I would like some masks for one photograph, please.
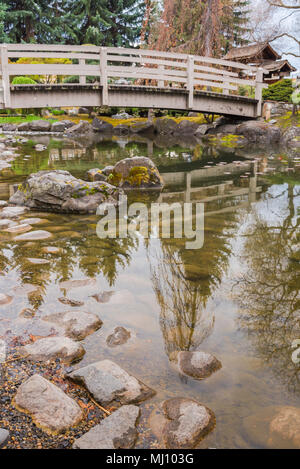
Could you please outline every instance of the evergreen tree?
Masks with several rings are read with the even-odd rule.
[[[0,43],[7,43],[9,42],[9,38],[5,31],[5,26],[6,10],[6,6],[5,4],[1,2],[0,5]]]
[[[64,28],[64,12],[62,8],[63,2],[60,0],[2,0],[3,4],[7,7],[4,16],[4,29],[9,38],[10,42],[16,43],[27,42],[25,43],[34,42],[44,43],[59,42],[64,42],[64,38],[63,34]]]
[[[116,46],[121,47],[132,46],[139,39],[145,8],[145,0],[82,0],[80,3],[73,0],[66,0],[66,10],[70,12],[65,17],[67,25],[72,25],[71,30],[75,33],[77,44],[82,44],[89,43],[102,46]],[[69,37],[68,41],[72,40]]]

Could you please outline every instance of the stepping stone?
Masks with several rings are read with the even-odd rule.
[[[0,213],[0,217],[1,219],[6,218],[14,218],[18,217],[28,211],[28,208],[26,207],[19,207],[15,206],[17,207],[5,207]]]
[[[42,248],[42,252],[46,253],[47,254],[57,254],[63,251],[61,248],[54,247],[48,246],[50,247],[44,247]]]
[[[0,363],[4,363],[6,359],[6,343],[2,340],[0,338]]]
[[[29,284],[26,283],[15,287],[14,286],[12,290],[16,296],[22,296],[32,292],[38,290],[39,287],[37,285]]]
[[[38,265],[49,264],[50,262],[49,260],[37,258],[27,258],[27,262],[28,261],[32,264]]]
[[[129,374],[117,364],[109,360],[103,360],[79,369],[69,374],[70,378],[79,383],[84,385],[97,401],[104,406],[109,405],[122,404],[135,404],[145,400],[153,396],[156,392],[150,388],[133,376]]]
[[[131,333],[123,327],[116,327],[113,333],[107,337],[106,342],[109,347],[114,347],[125,344],[130,338],[131,337]]]
[[[33,227],[28,224],[21,224],[19,225],[13,226],[6,229],[5,231],[11,233],[25,233],[31,230],[32,228]]]
[[[38,374],[32,376],[20,386],[14,399],[14,404],[17,409],[22,412],[29,413],[35,424],[49,434],[54,434],[61,433],[78,424],[81,420],[83,415],[79,405],[59,388]]]
[[[50,232],[43,230],[38,230],[34,231],[30,231],[32,232],[22,234],[13,239],[16,241],[25,241],[38,240],[42,240],[47,239],[52,237],[52,235]]]
[[[44,317],[43,320],[49,322],[56,324],[56,325],[65,329],[65,335],[70,338],[76,340],[83,340],[87,336],[91,334],[97,330],[102,327],[102,322],[97,315],[88,312],[78,311],[71,311],[65,312],[52,314]]]
[[[1,429],[0,427],[0,449],[4,447],[6,445],[8,441],[10,436],[9,431],[5,430],[7,429]]]
[[[45,221],[40,218],[27,218],[22,221],[26,222],[26,223],[31,225],[38,224]]]
[[[187,376],[200,380],[208,377],[222,367],[221,362],[217,358],[210,354],[200,351],[191,352],[187,351],[180,351],[177,356],[177,364],[179,372]]]
[[[122,407],[106,418],[102,422],[91,429],[91,430],[75,441],[73,448],[76,449],[129,449],[133,448],[138,435],[136,425],[140,412],[139,407],[132,405],[128,405]]]
[[[1,200],[0,201],[0,209],[8,206],[8,205],[7,201]]]
[[[16,226],[17,226],[17,222],[14,221],[10,219],[6,219],[4,218],[5,219],[0,219],[0,230],[4,230],[11,227]]]
[[[214,428],[216,422],[214,413],[205,406],[194,400],[185,398],[175,398],[164,401],[153,413],[150,418],[150,423],[153,431],[163,446],[168,449],[192,449]]]
[[[13,297],[5,294],[4,293],[0,293],[0,306],[6,305],[10,304],[13,300]]]
[[[78,360],[82,358],[85,353],[85,351],[81,345],[67,337],[61,336],[56,337],[49,337],[43,338],[38,340],[32,344],[26,345],[19,349],[20,354],[28,360],[33,361],[39,361],[44,362],[50,360],[61,359],[67,363],[71,363]]]

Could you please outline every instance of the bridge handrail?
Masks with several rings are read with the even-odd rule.
[[[18,75],[66,76],[74,75],[80,77],[80,84],[85,84],[87,76],[98,77],[102,86],[103,104],[108,104],[108,86],[113,80],[122,78],[137,86],[151,85],[159,88],[180,87],[186,88],[188,93],[188,108],[193,109],[194,92],[201,87],[210,87],[223,94],[227,94],[238,91],[238,85],[245,85],[255,88],[255,96],[258,102],[258,115],[261,107],[263,82],[263,69],[240,63],[221,59],[145,49],[102,47],[85,45],[77,46],[54,44],[49,45],[33,44],[2,44],[0,48],[1,58],[1,71],[4,94],[5,107],[9,107],[10,99],[10,77]],[[16,63],[16,58],[26,58],[39,59],[43,58],[60,59],[69,59],[70,63]]]

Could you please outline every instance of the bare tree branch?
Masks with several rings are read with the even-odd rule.
[[[300,5],[298,0],[297,1],[298,5],[289,5],[283,2],[283,0],[267,0],[268,3],[272,6],[288,9],[300,9]]]

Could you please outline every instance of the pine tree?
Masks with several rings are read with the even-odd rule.
[[[90,43],[96,45],[125,47],[134,45],[140,35],[141,28],[145,9],[145,0],[83,0],[80,2],[73,0],[66,0],[66,10],[70,12],[65,17],[67,24],[72,25],[71,28],[75,34],[77,43],[80,44]]]
[[[64,31],[62,1],[60,0],[1,0],[6,8],[4,16],[4,30],[12,43],[31,42],[50,43],[53,42],[64,42],[64,38],[63,31]]]
[[[9,42],[9,38],[5,31],[5,26],[6,10],[6,6],[5,4],[1,2],[0,5],[0,43],[7,43]]]

